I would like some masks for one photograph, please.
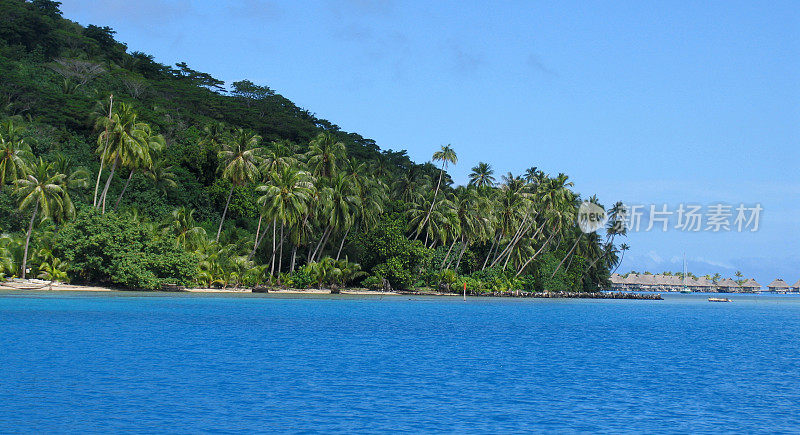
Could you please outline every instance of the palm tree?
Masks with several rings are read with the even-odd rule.
[[[293,166],[297,164],[297,159],[294,151],[296,147],[294,143],[288,140],[280,140],[278,141],[274,141],[266,150],[262,159],[261,170],[262,174],[267,174],[287,166]]]
[[[21,137],[21,130],[13,125],[12,121],[8,120],[0,124],[0,192],[8,181],[13,181],[25,175],[27,167],[27,163],[33,158],[30,148]]]
[[[280,252],[278,270],[279,274],[282,267],[282,261],[283,243],[285,227],[297,224],[305,213],[312,195],[313,185],[310,181],[310,174],[292,167],[284,167],[279,171],[270,173],[267,183],[257,187],[257,191],[266,193],[257,199],[264,214],[273,218],[273,254],[270,275],[274,275],[275,267],[276,240],[277,236],[275,233],[277,222],[281,224],[280,245]]]
[[[313,175],[324,178],[331,178],[336,172],[340,161],[346,157],[346,148],[343,142],[339,141],[329,132],[323,132],[311,141],[309,149],[307,153],[308,166]]]
[[[97,153],[101,155],[101,160],[112,163],[111,170],[97,204],[102,204],[102,212],[105,212],[107,193],[116,170],[122,164],[128,164],[132,161],[143,158],[149,148],[147,143],[149,128],[145,123],[137,122],[137,115],[129,104],[122,103],[119,109],[108,118],[100,118],[98,122],[105,125],[105,131],[99,135]]]
[[[52,282],[56,281],[63,282],[67,282],[69,277],[67,271],[69,265],[57,258],[52,258],[47,261],[45,261],[40,264],[38,268],[39,271],[38,278]]]
[[[329,219],[329,225],[331,229],[329,236],[334,231],[340,232],[344,227],[345,231],[337,253],[336,260],[338,261],[346,238],[350,230],[354,223],[357,213],[361,206],[360,201],[359,192],[352,179],[344,174],[338,174],[331,182],[328,207],[325,212]],[[320,252],[320,256],[325,246],[324,241]]]
[[[37,162],[31,165],[30,172],[27,177],[16,180],[16,192],[20,199],[19,209],[24,210],[33,207],[26,238],[22,264],[21,277],[25,280],[30,239],[37,213],[44,219],[50,218],[61,209],[63,192],[61,185],[65,176],[59,173],[53,173],[53,165],[44,161],[40,158]]]
[[[157,159],[153,164],[145,173],[146,176],[151,179],[155,188],[163,195],[166,196],[168,191],[177,187],[178,183],[174,180],[178,177],[172,170],[173,166],[167,165],[165,159]]]
[[[65,175],[61,183],[62,193],[62,204],[61,213],[56,214],[54,217],[57,221],[62,221],[69,220],[75,217],[76,211],[70,192],[72,192],[76,189],[86,189],[89,185],[90,173],[83,167],[75,167],[71,158],[61,153],[56,153],[54,157],[53,166],[53,170],[57,173]]]
[[[519,268],[516,276],[520,275],[531,261],[547,248],[552,240],[563,231],[564,227],[574,222],[576,209],[575,204],[576,196],[569,188],[574,185],[563,172],[556,177],[544,180],[537,188],[540,203],[542,222],[536,233],[544,230],[545,226],[549,226],[549,235],[540,247]]]
[[[488,163],[480,162],[476,166],[472,168],[472,171],[469,176],[469,185],[475,186],[479,188],[490,187],[494,186],[495,180],[493,175],[494,171]]]
[[[432,157],[432,161],[441,161],[442,163],[438,180],[434,193],[430,208],[424,222],[420,226],[424,226],[427,222],[433,210],[440,187],[443,175],[448,164],[448,163],[457,164],[458,159],[457,155],[449,143],[448,145],[442,146],[440,150],[435,152]]]
[[[625,252],[630,249],[630,246],[624,243],[623,242],[620,246],[620,250],[622,254],[619,259],[619,260],[616,265],[616,266],[612,272],[613,274],[618,269],[621,264],[624,257]]]
[[[246,131],[242,129],[238,129],[235,133],[231,143],[225,144],[223,149],[219,153],[219,157],[221,164],[222,176],[227,179],[232,183],[216,236],[218,242],[234,188],[247,182],[254,182],[258,177],[259,173],[258,166],[260,162],[260,154],[262,149],[258,147],[261,141],[261,136]]]
[[[90,117],[95,120],[94,125],[96,130],[101,128],[105,131],[102,135],[104,138],[102,145],[103,150],[100,154],[100,168],[98,172],[96,182],[93,199],[93,207],[97,206],[99,188],[101,177],[107,157],[108,146],[110,137],[109,130],[112,125],[113,94],[110,94],[108,107],[106,111],[106,106],[103,100],[97,102]],[[100,138],[98,138],[98,146],[101,143]]]
[[[201,239],[205,239],[206,235],[205,229],[196,225],[194,217],[195,210],[189,210],[184,207],[181,207],[174,210],[162,226],[162,233],[166,235],[170,235],[175,238],[175,245],[189,251],[194,250],[198,245]]]
[[[153,162],[155,153],[162,151],[166,145],[162,135],[154,135],[148,125],[142,130],[141,141],[141,146],[137,153],[131,156],[127,161],[126,166],[130,171],[124,187],[119,196],[115,204],[115,211],[119,205],[122,198],[125,193],[134,174],[138,170],[149,171],[153,166]]]

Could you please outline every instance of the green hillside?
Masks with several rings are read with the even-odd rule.
[[[496,176],[488,163],[475,166],[468,186],[454,186],[445,169],[459,163],[455,146],[433,149],[433,163],[414,164],[403,151],[381,150],[375,141],[350,133],[298,106],[267,86],[243,80],[227,84],[180,61],[171,66],[161,64],[145,53],[129,51],[109,27],[82,26],[63,17],[56,1],[0,0],[0,234],[0,273],[7,277],[33,277],[105,284],[128,288],[157,288],[166,283],[202,286],[284,285],[297,287],[358,285],[376,288],[430,287],[448,291],[466,283],[471,290],[593,290],[603,285],[618,262],[617,240],[625,234],[612,226],[602,234],[582,234],[574,223],[580,198],[565,175],[549,176],[533,167],[521,176]],[[619,204],[609,210],[613,218],[621,211]]]

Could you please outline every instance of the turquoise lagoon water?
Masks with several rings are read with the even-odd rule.
[[[111,293],[0,293],[0,432],[155,432],[159,433],[238,432],[508,432],[512,431],[595,432],[795,432],[800,430],[800,297],[733,295],[734,303],[708,303],[703,295],[665,295],[665,301],[476,299],[405,297],[310,296]]]

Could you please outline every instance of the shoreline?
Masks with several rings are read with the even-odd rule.
[[[409,290],[383,291],[370,290],[365,288],[345,288],[337,291],[323,288],[301,289],[263,288],[255,291],[251,288],[190,288],[176,287],[176,290],[141,290],[146,292],[161,293],[252,293],[299,295],[305,294],[316,295],[338,294],[347,295],[406,296],[438,296],[461,297],[462,293],[446,293],[431,291]],[[572,299],[618,299],[641,300],[663,300],[660,294],[654,293],[647,294],[614,292],[532,292],[520,290],[514,290],[505,292],[468,292],[467,296],[474,297],[538,298],[553,299],[557,298]],[[108,292],[126,292],[138,290],[121,289],[95,285],[77,285],[33,279],[13,279],[0,282],[0,290],[9,291],[43,291]]]

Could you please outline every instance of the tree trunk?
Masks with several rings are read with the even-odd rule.
[[[280,284],[280,276],[282,269],[283,248],[284,242],[284,229],[285,225],[282,221],[281,229],[280,248],[278,263],[278,273],[279,281],[278,281]]]
[[[257,249],[259,243],[260,233],[263,218],[263,214],[259,213],[259,219],[256,232],[255,231],[255,236],[253,252]]]
[[[120,194],[115,204],[114,211],[116,211],[119,205],[122,198],[128,187],[134,172],[135,171],[131,170],[123,189],[123,190]]]
[[[113,94],[111,94],[110,97],[109,115],[108,116],[109,123],[107,123],[105,130],[105,143],[103,151],[101,155],[101,163],[96,182],[93,201],[93,206],[96,207],[98,198],[97,196],[102,172],[104,167],[104,163],[108,147],[108,124],[110,123],[112,111],[113,103]]]
[[[493,242],[488,253],[481,270],[485,270],[486,267],[488,262],[489,258],[491,258],[493,250],[494,250],[497,243],[498,243],[499,239],[498,237],[493,237]]]
[[[444,269],[446,264],[447,264],[447,259],[448,259],[453,248],[456,243],[456,240],[454,240],[447,252],[445,257],[444,258],[440,267],[440,271]]]
[[[29,248],[29,244],[33,226],[38,209],[38,200],[37,200],[33,211],[27,232],[23,258],[21,274],[21,279],[26,279],[26,271],[28,254]]]
[[[551,276],[551,278],[555,276],[555,275],[566,260],[572,253],[575,249],[578,244],[579,243],[583,233],[581,233],[575,242],[570,250],[566,255],[561,261]]]
[[[97,207],[99,187],[101,176],[104,167],[105,153],[105,149],[103,153],[101,156],[101,163],[99,171],[97,176],[95,189],[94,193],[93,204],[94,207]]]
[[[463,238],[462,241],[463,245],[454,269],[457,273],[460,263],[460,262],[467,248],[467,246],[466,242]]]
[[[425,225],[429,219],[435,204],[443,174],[445,166],[444,162],[441,169],[437,184],[429,211],[426,217],[420,225],[420,228],[424,228],[424,224]],[[417,240],[419,233],[417,233],[417,237],[413,240]]]
[[[227,198],[226,203],[223,214],[221,218],[221,219],[215,241],[219,242],[219,238],[221,233],[222,228],[226,215],[229,205],[230,200],[234,189],[234,186],[232,185]]]
[[[270,277],[274,276],[275,258],[276,251],[277,227],[276,222],[276,218],[277,217],[273,218],[273,236],[272,245],[271,264],[271,268]]]
[[[619,267],[621,264],[624,257],[624,253],[625,251],[623,249],[622,254],[619,260],[619,261],[613,271],[611,272],[612,274],[616,272],[616,271]]]
[[[516,274],[515,277],[519,276],[528,264],[536,258],[544,249],[549,243],[552,239],[555,234],[554,232],[545,242],[536,253],[523,264]]]
[[[292,274],[295,270],[296,256],[296,254],[298,247],[297,245],[293,243],[293,245],[291,257],[291,264],[290,271]]]
[[[116,158],[113,165],[109,176],[105,184],[103,191],[101,195],[100,201],[102,204],[102,214],[104,214],[106,206],[106,201],[107,193],[119,162],[119,158]]]
[[[308,262],[314,261],[316,259],[317,253],[320,250],[321,246],[327,235],[327,234],[331,227],[327,226],[323,232],[323,233],[320,239],[316,245],[310,257]]]
[[[259,231],[262,224],[263,215],[261,215],[259,221],[258,227],[256,233],[256,239],[253,250],[251,252],[248,257],[248,260],[252,259],[266,234],[269,228],[268,225],[263,231]]]
[[[349,232],[350,228],[351,227],[348,227],[343,237],[341,242],[336,256],[336,260],[338,261],[340,257],[341,252],[343,248],[344,243]]]
[[[332,233],[333,227],[329,225],[329,229],[330,229],[322,242],[322,245],[321,245],[318,253],[317,254],[316,261],[319,262],[324,251],[324,249],[327,244],[330,237]]]
[[[521,239],[525,232],[529,229],[525,227],[529,212],[528,212],[512,238],[509,243],[506,247],[501,253],[493,262],[490,266],[491,268],[496,264],[503,258],[506,253],[510,254],[513,250],[516,244]]]

